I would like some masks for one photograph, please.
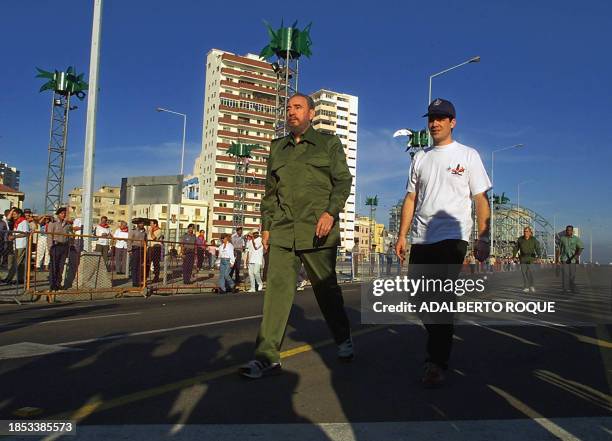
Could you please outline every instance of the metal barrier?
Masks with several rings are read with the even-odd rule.
[[[28,266],[24,290],[36,299],[44,295],[50,300],[55,298],[78,299],[110,298],[120,296],[130,292],[146,295],[146,280],[145,276],[147,257],[146,241],[130,238],[120,239],[102,238],[89,235],[49,234],[38,232],[31,232],[29,241],[33,265]],[[90,241],[92,251],[83,250],[85,241]],[[43,264],[47,259],[42,253],[48,254],[48,266]]]
[[[27,262],[31,244],[29,233],[12,231],[0,231],[0,276],[2,280],[2,285],[0,285],[0,298],[9,300],[20,304],[20,300],[26,288],[27,280],[26,272],[28,267]]]

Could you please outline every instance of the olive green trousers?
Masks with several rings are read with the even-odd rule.
[[[336,247],[300,251],[274,246],[270,246],[269,251],[269,257],[267,278],[263,309],[263,317],[256,343],[255,358],[262,361],[279,362],[280,358],[280,351],[288,319],[296,291],[297,276],[302,262],[312,285],[318,304],[336,343],[339,344],[350,338],[350,324],[345,310],[341,289],[337,283],[336,270]]]

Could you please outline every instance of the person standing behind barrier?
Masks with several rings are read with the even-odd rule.
[[[57,291],[61,289],[65,262],[69,252],[70,235],[72,231],[72,225],[66,221],[67,211],[66,207],[61,207],[56,212],[56,220],[48,224],[47,229],[47,246],[50,251],[50,269],[49,273],[50,291]]]
[[[244,250],[245,244],[245,240],[243,236],[242,237],[243,228],[240,226],[236,228],[236,232],[231,236],[231,243],[234,249],[235,259],[235,263],[230,272],[230,277],[234,277],[235,283],[236,285],[240,283],[240,270],[242,263],[242,254]]]
[[[521,271],[523,279],[523,292],[535,292],[534,281],[531,265],[538,259],[541,257],[541,248],[539,243],[533,235],[533,230],[529,227],[525,227],[523,236],[518,238],[513,251],[513,259],[519,258]]]
[[[233,246],[230,242],[230,234],[222,234],[222,243],[219,247],[220,270],[219,283],[219,293],[223,294],[224,293],[235,290],[235,285],[230,275],[231,268],[237,264]]]
[[[14,222],[12,232],[9,236],[9,240],[14,246],[14,251],[9,257],[8,266],[8,273],[4,281],[6,283],[11,283],[16,274],[18,284],[23,284],[25,280],[25,265],[27,254],[28,238],[30,230],[29,224],[24,216],[23,211],[17,207],[12,210],[12,218]]]
[[[208,259],[209,259],[208,263],[208,267],[209,271],[214,269],[217,258],[218,250],[216,245],[216,241],[213,239],[208,246],[207,250],[208,254]]]
[[[153,266],[153,275],[154,273],[153,283],[159,283],[160,263],[162,251],[162,244],[163,232],[159,226],[158,220],[152,218],[151,225],[148,232],[148,255],[149,261]],[[149,271],[150,263],[147,267],[147,271]]]
[[[255,230],[251,232],[252,238],[247,243],[247,255],[248,271],[250,282],[250,287],[249,292],[256,292],[262,289],[263,283],[261,277],[261,271],[263,264],[263,255],[264,253],[262,241],[259,235],[259,231]]]
[[[50,216],[45,215],[40,218],[38,229],[38,237],[36,253],[36,269],[42,269],[47,272],[50,261],[50,250],[48,249],[47,238],[47,227],[50,221]]]
[[[127,240],[129,235],[129,230],[126,221],[119,221],[119,227],[113,234],[113,238],[115,239],[114,252],[114,260],[115,270],[117,274],[125,274],[126,264],[126,260],[128,244]]]
[[[100,252],[104,261],[105,265],[108,271],[108,262],[110,243],[110,238],[112,238],[111,228],[108,224],[108,219],[106,216],[102,216],[99,224],[95,226],[94,231],[95,235],[97,238],[95,249],[96,252]]]
[[[147,238],[147,233],[145,227],[145,222],[143,218],[138,218],[133,221],[136,224],[137,228],[128,232],[128,244],[130,255],[130,268],[133,287],[139,287],[143,285],[144,279],[143,264],[144,266],[144,245]]]
[[[8,217],[10,210],[5,210],[3,218],[0,214],[0,266],[5,266],[7,261],[7,255],[9,242],[8,241],[8,236],[10,229],[8,222]]]
[[[185,284],[191,284],[191,278],[194,265],[194,261],[197,237],[194,233],[195,225],[189,223],[187,233],[181,238],[181,252],[183,260],[182,264],[183,282]]]
[[[207,244],[205,236],[205,230],[200,230],[196,239],[197,265],[198,272],[203,268],[204,262],[206,256]]]
[[[579,257],[584,247],[581,239],[574,235],[573,229],[573,225],[568,225],[565,231],[565,235],[559,238],[559,245],[556,254],[556,264],[561,263],[562,289],[564,294],[566,294],[569,288],[574,294],[577,293],[577,288],[575,283],[576,265],[579,261]]]

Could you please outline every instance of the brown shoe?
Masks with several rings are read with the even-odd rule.
[[[436,364],[431,362],[427,362],[424,368],[425,372],[422,381],[423,385],[427,388],[433,388],[441,386],[445,380],[445,376],[441,367]]]

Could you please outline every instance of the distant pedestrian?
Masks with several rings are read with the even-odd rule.
[[[219,293],[224,293],[234,291],[235,287],[235,284],[230,275],[231,269],[237,263],[232,243],[230,241],[231,236],[228,234],[222,234],[222,243],[219,247],[220,270],[219,281]]]
[[[10,210],[5,210],[4,215],[0,215],[0,266],[2,267],[6,265],[8,256],[9,244],[8,237],[10,229],[8,220]]]
[[[207,248],[208,262],[208,269],[212,270],[214,269],[217,258],[218,253],[218,249],[216,245],[216,242],[213,238]]]
[[[533,230],[529,226],[524,228],[524,234],[517,239],[513,252],[513,258],[519,259],[521,271],[523,279],[523,292],[535,292],[534,281],[532,270],[532,264],[536,262],[541,256],[541,248],[539,243],[533,235]]]
[[[108,271],[109,266],[108,264],[110,245],[110,240],[112,237],[111,227],[108,223],[108,218],[105,216],[101,216],[99,224],[95,226],[94,233],[97,239],[95,247],[95,251],[101,253],[104,263]]]
[[[64,270],[64,266],[69,253],[70,237],[72,230],[72,225],[66,220],[67,214],[67,209],[61,206],[56,212],[56,221],[48,223],[47,230],[47,245],[50,251],[50,269],[49,273],[50,291],[59,291],[62,287],[62,279]]]
[[[121,220],[119,223],[119,228],[113,233],[113,237],[115,241],[114,248],[114,269],[116,273],[120,275],[125,274],[126,270],[126,261],[128,245],[127,241],[129,233],[129,229],[125,221]]]
[[[145,220],[142,218],[137,218],[132,221],[136,224],[136,228],[128,232],[128,244],[130,256],[130,267],[132,283],[132,287],[139,287],[144,286],[145,273],[144,268],[144,252],[145,242],[147,238],[147,232],[145,228]]]
[[[471,274],[475,274],[476,272],[477,259],[476,258],[473,252],[471,252],[468,257],[468,262]]]
[[[263,284],[261,277],[261,272],[263,265],[263,260],[264,252],[262,240],[257,229],[251,232],[251,239],[247,241],[247,257],[248,271],[250,282],[249,292],[256,292],[262,290]]]
[[[577,287],[575,282],[576,272],[576,264],[579,263],[579,258],[584,247],[580,238],[574,235],[573,225],[568,225],[565,230],[565,234],[559,238],[559,245],[556,252],[556,264],[561,266],[562,286],[563,293],[566,294],[569,289],[575,294],[577,291]]]
[[[242,256],[245,246],[245,239],[242,235],[244,229],[240,226],[236,228],[236,232],[231,236],[231,243],[234,249],[235,260],[236,262],[233,266],[230,272],[230,277],[234,277],[235,284],[240,284],[240,269],[243,262],[242,260]]]
[[[199,272],[202,268],[206,257],[207,248],[207,244],[205,236],[205,230],[200,230],[198,235],[196,239],[196,248],[197,268]]]
[[[27,260],[27,253],[28,241],[30,230],[30,226],[26,219],[22,210],[18,208],[14,208],[12,212],[13,228],[7,239],[14,244],[13,248],[14,252],[9,256],[8,267],[8,273],[4,281],[6,283],[11,283],[14,277],[17,276],[17,283],[22,285],[25,281],[25,265]]]
[[[47,215],[44,215],[40,218],[37,233],[38,237],[36,251],[36,268],[47,272],[50,262],[50,251],[48,247],[47,238],[47,226],[51,221],[51,217]]]
[[[189,224],[187,233],[181,238],[181,252],[183,260],[182,268],[183,278],[183,284],[191,284],[191,277],[195,261],[196,243],[197,238],[194,232],[195,226],[194,224]]]
[[[160,263],[162,252],[162,245],[163,233],[160,227],[157,219],[151,219],[150,221],[151,225],[148,231],[148,253],[149,265],[147,265],[147,270],[148,272],[152,263],[154,276],[153,283],[159,283],[160,267]]]

